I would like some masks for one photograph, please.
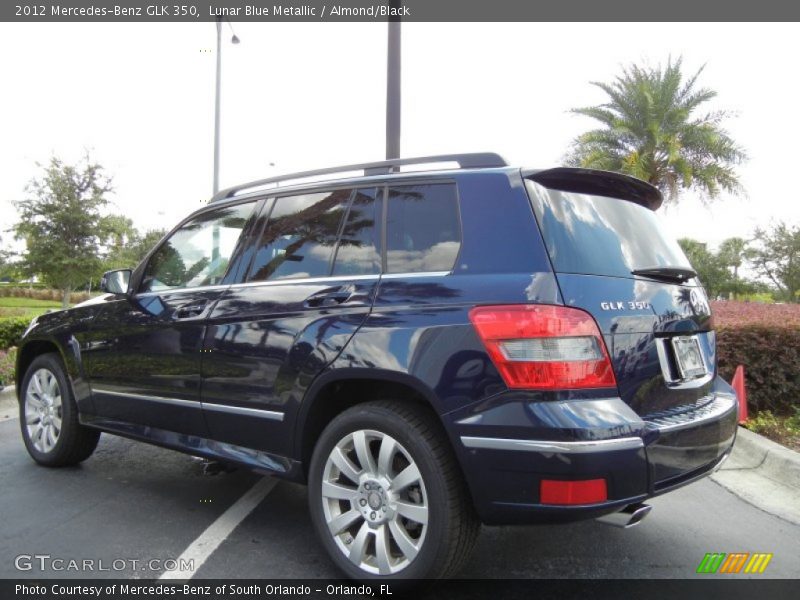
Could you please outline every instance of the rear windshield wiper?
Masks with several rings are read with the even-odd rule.
[[[696,272],[690,268],[665,266],[666,267],[655,267],[636,269],[630,272],[634,275],[642,276],[662,281],[673,283],[683,283],[697,276]]]

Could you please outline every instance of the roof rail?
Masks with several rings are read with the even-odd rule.
[[[365,176],[389,174],[396,171],[401,166],[445,162],[457,162],[462,169],[477,168],[491,168],[508,166],[505,160],[496,153],[466,153],[462,154],[440,155],[402,159],[394,159],[376,162],[341,166],[294,173],[253,181],[227,188],[216,193],[208,203],[213,203],[229,199],[244,190],[265,185],[318,176],[355,171],[363,171]]]

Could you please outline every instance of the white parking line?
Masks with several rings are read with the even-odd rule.
[[[160,579],[191,579],[208,558],[231,533],[258,505],[278,483],[277,479],[270,477],[264,477],[251,488],[200,534],[176,561],[179,566],[183,564],[192,564],[193,570],[182,570],[168,571],[162,574]]]

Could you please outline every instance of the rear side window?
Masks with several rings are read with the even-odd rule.
[[[330,272],[332,255],[352,190],[344,189],[325,192],[275,198],[269,218],[259,241],[251,270],[250,281],[276,280],[328,276]]]
[[[381,216],[380,203],[376,196],[376,189],[357,189],[345,221],[339,241],[333,268],[333,275],[367,275],[380,273],[381,268],[380,249],[380,226]]]
[[[530,181],[525,182],[553,265],[556,272],[624,277],[630,277],[633,270],[655,267],[677,267],[690,268],[689,263],[676,241],[666,234],[657,215],[650,209],[630,201],[600,196],[551,190]]]
[[[454,266],[461,244],[461,236],[457,196],[455,184],[427,184],[423,185],[393,186],[388,188],[388,200],[386,230],[386,259],[387,273],[406,273],[440,271],[450,271]]]

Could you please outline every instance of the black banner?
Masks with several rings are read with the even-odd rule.
[[[0,21],[61,22],[212,21],[221,17],[236,21],[288,22],[379,22],[394,19],[423,22],[590,21],[608,22],[665,21],[689,22],[752,21],[796,21],[800,19],[800,3],[783,0],[763,0],[756,2],[745,0],[672,0],[661,2],[636,0],[342,0],[333,2],[328,0],[176,0],[160,3],[149,0],[4,0],[0,5]]]
[[[409,597],[419,600],[434,600],[455,598],[467,600],[489,599],[560,600],[571,598],[589,599],[608,598],[644,598],[658,600],[723,598],[727,600],[751,600],[758,597],[779,600],[797,597],[797,581],[783,580],[726,578],[722,579],[662,580],[457,580],[437,582],[419,581],[403,584],[362,583],[344,580],[217,580],[199,579],[187,581],[129,580],[0,580],[0,598],[7,600],[29,598],[39,600],[126,600],[134,598],[146,598],[150,600],[186,600],[209,599],[251,600],[258,598],[309,599],[383,598],[393,600]]]

